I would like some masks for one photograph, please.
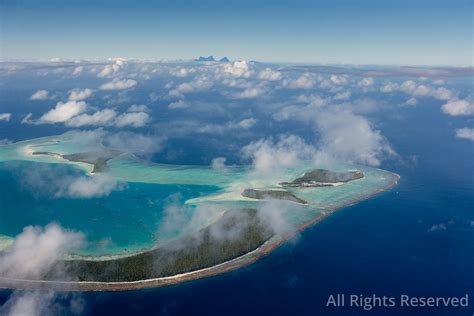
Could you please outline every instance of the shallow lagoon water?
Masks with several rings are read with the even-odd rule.
[[[38,185],[35,179],[47,177],[47,181],[55,182],[67,177],[90,177],[91,165],[71,162],[54,156],[30,154],[35,151],[44,151],[65,154],[91,151],[101,147],[93,143],[79,143],[66,135],[42,138],[0,147],[0,188],[1,192],[0,201],[3,210],[0,222],[0,234],[7,240],[20,233],[26,225],[44,225],[55,221],[65,228],[83,232],[87,236],[88,244],[76,254],[94,256],[122,255],[140,251],[200,229],[216,220],[222,212],[230,208],[256,207],[259,201],[242,197],[240,193],[246,188],[276,188],[279,182],[293,179],[314,168],[309,165],[286,169],[283,173],[264,177],[254,174],[247,167],[232,167],[222,171],[207,167],[166,165],[147,163],[125,153],[107,162],[110,170],[106,173],[124,183],[119,189],[104,197],[84,198],[56,196],[46,181]],[[298,226],[333,209],[371,196],[394,181],[396,175],[382,170],[370,168],[361,168],[366,177],[339,186],[318,188],[288,188],[292,192],[309,202],[308,206],[292,205],[282,214],[287,222]],[[170,206],[178,206],[183,225],[176,229],[163,229],[167,219],[166,209]],[[209,210],[206,221],[191,221],[198,207],[205,207]]]

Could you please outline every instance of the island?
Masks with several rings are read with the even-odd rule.
[[[237,166],[223,171],[204,166],[181,166],[149,163],[111,148],[102,148],[96,143],[80,143],[66,134],[10,144],[0,148],[0,164],[12,161],[22,161],[24,169],[35,163],[62,164],[66,167],[84,171],[84,177],[98,177],[98,173],[107,171],[108,176],[129,184],[137,198],[149,200],[149,207],[141,208],[139,212],[158,212],[148,194],[157,190],[169,190],[170,186],[185,190],[188,194],[183,204],[190,217],[175,234],[161,236],[140,250],[130,252],[126,250],[133,242],[134,235],[130,235],[114,248],[104,248],[104,255],[88,251],[88,246],[79,253],[69,253],[55,263],[52,269],[36,280],[12,278],[7,275],[0,275],[0,287],[12,288],[80,291],[125,290],[164,286],[215,275],[234,270],[254,262],[267,255],[303,230],[331,215],[335,211],[386,191],[396,185],[399,179],[398,175],[384,170],[366,167],[339,166],[335,168],[315,168],[311,162],[303,162],[299,165],[265,177],[258,176],[249,166]],[[94,212],[103,212],[109,216],[114,211],[102,207],[108,198],[102,198],[100,203],[88,203],[89,207],[94,207]],[[279,216],[278,221],[285,223],[290,229],[282,230],[273,227],[269,217]],[[197,224],[192,220],[193,215],[204,208],[206,219]],[[127,231],[128,223],[125,216],[123,222],[115,223]],[[126,188],[113,195],[128,197]],[[107,255],[119,245],[120,252]],[[105,220],[101,227],[104,232],[109,223]],[[54,220],[55,212],[48,212],[48,216]],[[72,199],[60,203],[77,203]],[[51,205],[51,200],[47,200],[45,206]],[[90,218],[82,218],[83,224]],[[74,216],[83,216],[81,211]],[[277,211],[278,205],[285,205]],[[5,238],[14,238],[5,234]]]

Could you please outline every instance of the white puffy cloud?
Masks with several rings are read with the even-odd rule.
[[[474,128],[470,128],[464,127],[466,128],[457,129],[456,132],[456,137],[461,139],[465,139],[469,140],[474,141]]]
[[[222,70],[223,72],[231,75],[237,77],[242,77],[246,78],[250,77],[253,73],[248,62],[244,60],[240,60],[242,61],[235,61],[231,63],[227,63],[222,66]]]
[[[73,198],[93,198],[107,196],[114,191],[121,190],[125,187],[124,183],[120,182],[115,178],[105,173],[101,173],[91,176],[86,176],[77,178],[70,182],[66,190],[58,195],[59,198],[63,196]]]
[[[177,77],[185,77],[189,75],[191,73],[195,72],[195,69],[193,68],[177,67],[170,70],[170,74]]]
[[[244,129],[248,129],[254,126],[257,122],[257,120],[253,118],[246,118],[248,119],[244,119],[237,123],[237,127],[238,126]]]
[[[6,122],[10,121],[11,117],[11,113],[0,113],[0,121],[8,121]]]
[[[407,80],[400,85],[399,90],[407,94],[411,95],[415,97],[432,97],[441,100],[447,100],[453,98],[453,92],[443,87],[436,88],[436,89],[431,86],[423,84],[417,85],[415,81],[411,80]],[[381,91],[384,92],[386,91]]]
[[[97,76],[100,77],[109,77],[113,75],[123,68],[126,64],[126,60],[122,58],[116,58],[114,63],[112,64],[107,65],[101,70]]]
[[[341,92],[337,93],[334,97],[334,100],[348,100],[351,96],[351,92],[349,91],[344,91],[346,92]]]
[[[383,86],[380,90],[383,93],[391,93],[396,91],[400,88],[399,87],[396,83],[389,82]]]
[[[183,100],[178,100],[180,101],[173,102],[168,105],[168,108],[171,109],[182,109],[187,108],[191,105],[189,103]]]
[[[63,255],[70,251],[80,248],[83,244],[84,235],[80,233],[62,229],[58,224],[49,224],[44,228],[29,226],[23,229],[23,232],[16,237],[12,245],[3,252],[0,257],[0,275],[22,279],[39,279],[51,270],[56,261],[62,258]]]
[[[265,68],[265,69],[261,71],[258,75],[258,78],[262,80],[276,81],[281,79],[282,77],[282,76],[281,72],[272,70],[271,68]]]
[[[371,77],[367,77],[365,78],[364,78],[357,83],[359,85],[357,86],[364,87],[368,87],[373,85],[374,83],[374,79]]]
[[[105,109],[96,112],[92,114],[81,114],[74,117],[69,120],[70,121],[65,122],[67,126],[78,127],[88,125],[103,126],[110,125],[115,119],[117,114],[114,110],[110,109]]]
[[[174,89],[170,90],[169,95],[175,97],[184,97],[183,94],[191,93],[200,91],[204,91],[210,89],[213,85],[213,83],[208,76],[200,76],[191,81],[192,82],[187,82],[180,84]]]
[[[314,116],[318,132],[320,137],[318,141],[318,151],[316,159],[325,162],[329,162],[335,159],[343,162],[367,164],[374,166],[380,165],[382,159],[396,154],[382,135],[380,131],[374,129],[365,117],[346,111],[322,111]]]
[[[296,89],[307,89],[312,88],[315,84],[315,79],[313,74],[309,73],[304,73],[295,80],[285,80],[283,84],[287,87],[289,88]]]
[[[347,75],[332,75],[330,76],[330,80],[333,84],[340,85],[344,85],[348,83],[348,79]],[[364,81],[364,83],[370,83],[370,79],[366,78],[364,79],[368,79],[368,81]],[[373,84],[373,80],[372,78],[372,82]]]
[[[82,113],[86,111],[87,107],[86,103],[83,101],[69,101],[65,103],[59,101],[56,106],[52,109],[40,117],[39,121],[45,123],[61,123],[65,122],[69,120],[75,116]]]
[[[72,74],[73,76],[77,76],[81,74],[84,68],[83,66],[78,66],[73,70]]]
[[[32,96],[31,94],[30,100],[44,100],[49,98],[49,92],[46,90],[37,90]]]
[[[307,144],[304,140],[297,136],[293,135],[284,135],[279,137],[276,141],[272,138],[262,139],[251,143],[242,148],[242,155],[244,159],[251,159],[255,172],[256,173],[263,176],[268,176],[273,174],[283,168],[292,167],[297,165],[303,160],[311,159],[315,155],[316,151],[314,147]]]
[[[440,100],[448,100],[454,97],[452,91],[449,90],[443,87],[440,87],[432,91],[432,96],[437,99]]]
[[[474,113],[474,102],[471,100],[466,99],[464,100],[454,98],[449,100],[446,104],[442,105],[441,109],[445,113],[452,116],[462,116],[473,115]]]
[[[413,98],[408,99],[405,103],[405,105],[412,106],[416,106],[418,103],[417,99],[412,97]]]
[[[137,85],[137,81],[136,81],[132,79],[119,79],[115,78],[110,82],[103,84],[99,87],[99,89],[104,90],[122,90],[131,88]]]
[[[92,96],[92,90],[87,88],[86,89],[78,90],[79,89],[73,90],[71,91],[68,98],[69,101],[81,101],[86,99]]]
[[[241,92],[235,94],[234,96],[235,98],[244,99],[249,99],[256,98],[264,94],[265,92],[265,90],[261,88],[257,87],[253,87],[255,88],[248,88]]]
[[[150,119],[150,116],[145,112],[130,112],[128,113],[124,113],[120,115],[116,118],[115,125],[118,127],[130,126],[133,127],[141,127],[145,126]]]
[[[143,104],[139,105],[137,104],[135,104],[131,106],[126,110],[129,112],[148,112],[149,110],[147,106]]]

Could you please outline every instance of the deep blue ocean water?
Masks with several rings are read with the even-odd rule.
[[[255,314],[268,315],[472,315],[474,311],[474,188],[473,142],[453,138],[453,129],[465,126],[466,122],[440,114],[439,104],[424,104],[414,108],[399,109],[396,116],[385,112],[375,118],[379,127],[401,157],[384,163],[381,168],[399,173],[401,177],[399,185],[392,190],[371,199],[341,210],[300,234],[297,238],[256,263],[238,270],[218,276],[163,288],[124,292],[83,293],[84,313],[90,315],[243,315]],[[415,296],[470,296],[470,308],[375,308],[370,311],[352,307],[335,308],[325,306],[329,295],[338,293],[386,296],[397,296],[404,294]],[[200,157],[209,156],[212,151],[208,148],[197,146],[195,141],[191,151],[182,160],[186,162],[199,161]],[[0,304],[7,299],[12,291],[0,291]],[[178,146],[186,146],[187,142],[181,141]]]

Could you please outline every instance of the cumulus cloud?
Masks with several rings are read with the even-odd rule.
[[[307,72],[303,74],[295,80],[284,80],[283,85],[289,88],[298,89],[307,89],[312,88],[315,84],[315,78],[313,74]]]
[[[455,98],[453,98],[441,107],[442,111],[447,114],[453,116],[462,116],[473,115],[474,113],[474,102],[471,100],[463,100]]]
[[[344,85],[348,83],[348,76],[346,75],[332,75],[330,76],[330,80],[333,84],[340,85]],[[364,84],[369,84],[369,85],[373,83],[373,79],[365,78],[363,81]]]
[[[84,68],[83,66],[79,66],[75,68],[72,73],[73,76],[77,76],[81,74]]]
[[[57,192],[57,197],[84,198],[94,198],[106,196],[110,195],[114,191],[120,190],[124,189],[125,185],[124,183],[119,181],[115,178],[105,173],[100,173],[93,176],[89,176],[79,177],[70,182],[67,187],[67,190]]]
[[[412,97],[413,98],[408,99],[405,103],[405,105],[412,106],[416,106],[418,103],[417,99]]]
[[[461,139],[465,139],[469,140],[474,141],[474,128],[470,128],[464,127],[466,128],[457,129],[456,132],[456,137]]]
[[[359,85],[357,86],[364,87],[368,87],[373,85],[374,83],[374,79],[371,77],[367,77],[365,78],[364,78],[357,83]]]
[[[282,76],[281,72],[272,70],[271,68],[265,68],[265,69],[261,71],[258,75],[258,78],[262,80],[275,81],[279,80],[283,77]]]
[[[131,88],[137,85],[137,81],[132,79],[119,79],[115,78],[110,82],[103,84],[98,88],[101,90],[122,90]]]
[[[86,103],[83,101],[69,101],[65,103],[59,101],[56,106],[51,110],[46,113],[40,117],[39,121],[45,123],[61,123],[65,122],[69,120],[75,116],[82,113],[86,111],[87,107]]]
[[[142,112],[131,112],[127,113],[123,113],[117,117],[115,122],[115,126],[120,127],[130,126],[136,128],[145,126],[150,119],[150,117],[148,113]]]
[[[83,245],[84,235],[81,233],[65,230],[58,225],[53,223],[46,226],[45,228],[29,226],[23,229],[23,232],[16,237],[12,245],[3,252],[0,256],[0,275],[12,278],[27,279],[38,279],[42,277],[51,270],[54,264],[65,254],[70,251],[78,249]]]
[[[168,105],[168,108],[171,109],[184,109],[189,107],[190,105],[189,103],[183,100],[178,100],[180,101],[173,102]]]
[[[6,121],[6,122],[10,121],[11,117],[11,113],[0,113],[0,121]]]
[[[101,126],[107,126],[112,125],[117,116],[116,110],[109,109],[105,109],[96,112],[92,114],[84,114],[78,115],[70,119],[69,121],[65,122],[67,126],[76,127],[84,126],[88,125]]]
[[[257,88],[248,88],[241,92],[234,94],[235,98],[246,99],[250,99],[258,97],[264,94],[265,90],[261,88],[255,87]]]
[[[246,78],[250,77],[253,73],[253,72],[250,68],[250,64],[246,61],[244,60],[240,60],[242,61],[235,61],[231,63],[227,63],[222,66],[222,70],[223,72],[231,75],[237,77],[242,77]]]
[[[399,87],[396,83],[388,82],[390,83],[388,83],[381,87],[380,91],[383,93],[391,93],[397,91]]]
[[[382,159],[386,157],[395,155],[394,151],[383,136],[379,130],[374,129],[368,120],[362,116],[343,110],[321,112],[315,116],[315,120],[319,134],[317,159],[325,162],[329,162],[335,159],[339,161],[345,162],[366,164],[374,166],[380,165]]]
[[[31,94],[30,100],[44,100],[49,98],[49,92],[46,90],[37,90],[32,96]]]
[[[116,58],[113,64],[106,65],[98,74],[97,76],[100,77],[109,77],[113,75],[123,68],[126,64],[126,60],[123,58]]]
[[[92,90],[87,88],[86,89],[78,90],[80,89],[72,90],[70,93],[68,99],[70,101],[81,101],[86,99],[92,96]]]
[[[251,143],[242,148],[242,157],[252,161],[252,164],[256,173],[263,176],[270,175],[278,171],[282,168],[292,167],[297,165],[303,160],[308,160],[315,156],[316,151],[314,147],[306,143],[304,140],[297,136],[293,135],[283,135],[276,139],[272,138],[261,139]]]

